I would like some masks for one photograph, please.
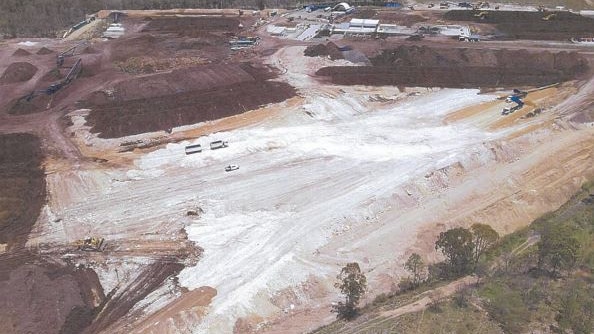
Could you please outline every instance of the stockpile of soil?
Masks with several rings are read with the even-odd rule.
[[[296,90],[288,84],[266,80],[273,76],[263,69],[259,69],[244,65],[208,65],[135,79],[118,84],[111,95],[99,92],[92,93],[81,105],[93,109],[87,118],[87,123],[92,127],[91,131],[97,133],[103,138],[113,138],[154,131],[165,130],[179,126],[223,118],[257,108],[266,104],[280,102],[296,95]]]
[[[587,61],[576,53],[561,52],[557,53],[544,52],[532,53],[525,50],[442,49],[431,48],[426,46],[402,46],[391,50],[385,50],[379,55],[371,59],[373,66],[355,67],[340,66],[323,68],[317,71],[316,75],[329,77],[332,82],[338,84],[389,85],[465,88],[489,87],[539,86],[570,80],[580,76],[588,70]]]
[[[22,115],[36,113],[40,112],[45,111],[53,96],[42,94],[35,97],[28,101],[25,97],[14,99],[9,105],[8,109],[8,113],[12,115]]]
[[[480,13],[479,11],[456,10],[445,13],[444,18],[449,21],[470,21],[480,23],[488,23],[493,24],[508,37],[516,39],[549,40],[565,40],[577,37],[592,37],[594,34],[594,19],[575,14],[568,12],[554,12],[554,16],[547,20],[542,19],[552,14],[552,12],[530,12],[522,11],[518,12],[500,11],[488,11],[484,19],[474,16]]]
[[[174,17],[170,18],[164,17],[162,18],[156,18],[150,21],[142,31],[147,32],[174,33],[183,36],[193,36],[193,34],[200,33],[206,31],[218,31],[235,32],[240,30],[240,21],[234,18],[189,17]]]
[[[28,56],[32,54],[26,50],[19,48],[13,54],[13,56]]]
[[[35,264],[19,264],[16,268],[12,268],[7,277],[0,281],[0,320],[0,332],[5,333],[80,333],[92,318],[87,317],[86,321],[81,321],[79,312],[87,310],[87,314],[92,315],[94,304],[93,290],[97,293],[98,300],[104,298],[100,283],[95,273],[88,269],[77,269],[46,263],[40,263],[38,259]],[[71,319],[68,324],[64,324],[67,319]],[[79,318],[75,323],[74,318]]]
[[[8,243],[9,248],[16,245],[24,244],[27,236],[36,220],[45,201],[45,183],[42,162],[43,157],[41,151],[39,138],[29,134],[9,134],[0,136],[0,243]]]
[[[11,83],[24,82],[29,80],[38,72],[38,68],[31,64],[26,62],[19,62],[10,64],[8,67],[0,78],[0,84],[6,84]]]
[[[330,42],[326,44],[320,44],[309,46],[304,50],[304,55],[309,57],[324,56],[329,56],[333,60],[340,59],[344,59],[343,54],[338,46],[334,42]]]
[[[36,54],[39,55],[45,55],[54,53],[54,51],[45,47],[43,47],[37,51]]]

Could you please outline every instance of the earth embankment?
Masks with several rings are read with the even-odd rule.
[[[524,50],[491,50],[458,48],[450,49],[423,46],[400,46],[394,49],[383,50],[379,55],[370,59],[373,66],[334,66],[321,68],[315,75],[328,78],[334,84],[353,85],[393,85],[460,88],[529,86],[541,86],[575,79],[588,71],[588,64],[586,59],[574,52],[531,52]]]

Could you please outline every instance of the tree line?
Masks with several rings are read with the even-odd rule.
[[[12,38],[19,37],[56,37],[60,31],[66,30],[71,26],[83,20],[86,14],[94,13],[103,9],[145,9],[202,8],[216,9],[225,8],[255,9],[274,8],[298,8],[311,3],[324,3],[329,1],[314,0],[310,1],[300,0],[51,0],[1,0],[0,5],[0,37]],[[370,0],[357,0],[357,5],[382,5],[384,1]]]

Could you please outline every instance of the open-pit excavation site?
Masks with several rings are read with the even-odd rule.
[[[419,253],[428,264],[443,260],[434,243],[440,232],[477,223],[488,224],[502,236],[524,227],[540,216],[560,207],[594,176],[594,47],[587,42],[593,37],[594,18],[573,13],[507,4],[478,10],[416,4],[409,7],[351,7],[276,9],[101,10],[57,38],[0,38],[0,333],[308,333],[337,319],[331,308],[342,298],[335,279],[345,264],[357,261],[368,282],[361,306],[393,290],[407,273],[402,265],[412,253]]]

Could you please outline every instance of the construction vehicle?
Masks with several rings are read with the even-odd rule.
[[[74,56],[77,50],[81,50],[83,46],[87,46],[87,41],[82,41],[84,42],[79,43],[65,51],[58,54],[56,60],[56,64],[57,68],[61,68],[64,64],[65,58]]]
[[[214,141],[210,143],[210,149],[213,150],[228,147],[228,142],[219,140],[218,141]]]
[[[477,17],[481,19],[486,19],[488,17],[489,13],[488,11],[482,11],[480,12],[475,14],[474,16]]]
[[[90,237],[88,236],[81,240],[78,240],[74,243],[76,244],[77,250],[86,251],[95,251],[100,252],[104,250],[105,246],[104,238],[100,237]]]
[[[52,95],[64,87],[71,83],[74,79],[78,77],[82,69],[82,59],[79,58],[75,63],[70,69],[68,73],[64,79],[58,82],[52,84],[45,89],[32,91],[31,93],[25,96],[20,99],[21,100],[31,101],[35,97],[39,95]]]
[[[556,13],[552,13],[547,15],[543,17],[542,16],[542,20],[548,21],[556,19],[557,15]]]
[[[524,106],[525,102],[522,99],[526,97],[528,93],[517,89],[513,89],[513,94],[508,97],[507,96],[506,102],[510,103],[513,102],[517,105],[510,107],[505,107],[502,112],[502,115],[507,115],[512,113],[520,109]]]

